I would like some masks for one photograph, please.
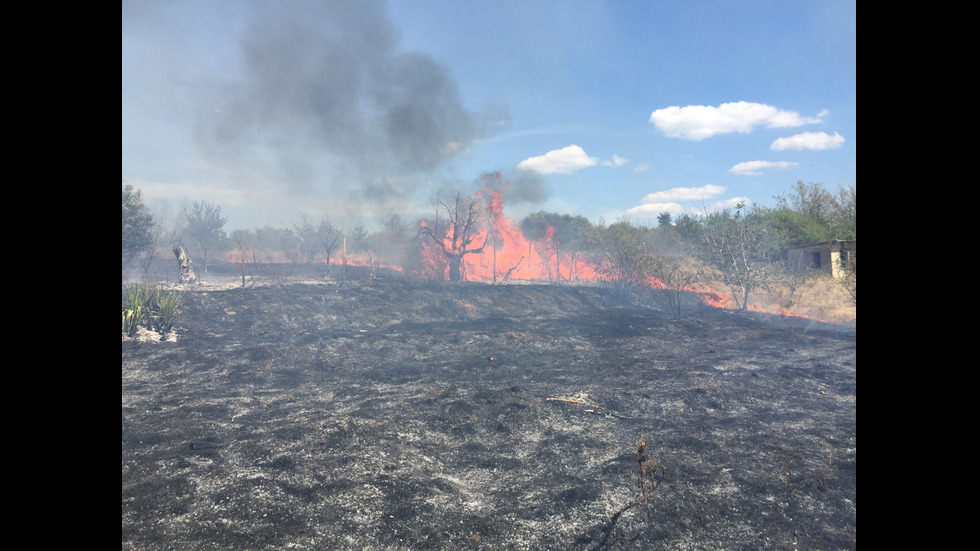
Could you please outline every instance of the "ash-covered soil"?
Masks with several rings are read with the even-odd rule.
[[[672,320],[654,292],[631,296],[597,287],[542,285],[435,284],[399,279],[279,285],[221,290],[191,287],[182,291],[185,311],[176,326],[177,340],[122,342],[122,547],[135,550],[450,549],[840,550],[856,548],[856,333],[855,329],[693,307],[681,321]],[[645,499],[623,510],[639,496],[637,445],[642,439],[666,475]]]

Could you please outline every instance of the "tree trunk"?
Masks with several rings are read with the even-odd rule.
[[[192,283],[196,281],[196,277],[193,271],[193,263],[182,246],[177,245],[172,248],[177,260],[179,273],[179,283]]]
[[[556,261],[556,283],[560,283],[561,279],[560,274],[560,257],[559,244],[558,240],[554,240],[555,247]]]
[[[449,258],[449,280],[452,282],[459,282],[463,279],[461,275],[462,271],[461,269],[462,257],[461,256],[451,255]]]

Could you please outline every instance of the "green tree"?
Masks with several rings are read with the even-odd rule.
[[[596,253],[600,272],[604,280],[609,281],[617,288],[624,289],[647,286],[656,271],[657,257],[650,252],[646,242],[647,235],[644,229],[626,222],[618,222],[606,227],[599,225],[595,226],[596,238]]]
[[[130,184],[123,184],[122,189],[122,265],[126,266],[132,260],[148,250],[151,246],[153,239],[152,231],[154,226],[154,221],[142,201],[141,190],[135,188]]]
[[[836,208],[831,221],[834,230],[835,238],[842,239],[856,239],[856,190],[855,186],[840,186],[835,197],[835,202]]]
[[[789,206],[795,211],[824,225],[829,226],[829,222],[836,208],[836,201],[834,196],[819,183],[805,183],[799,179],[788,195]]]
[[[690,243],[699,244],[703,241],[704,235],[704,229],[702,221],[698,218],[686,213],[679,216],[674,223],[673,230],[680,238]]]
[[[525,238],[539,243],[539,250],[544,250],[555,256],[556,262],[556,277],[560,279],[560,262],[561,254],[567,253],[569,267],[574,267],[575,257],[580,251],[589,249],[589,243],[592,226],[588,219],[580,215],[574,216],[543,211],[527,215],[521,222],[519,227]],[[573,274],[571,268],[567,271],[570,280]]]
[[[524,236],[533,241],[539,241],[550,235],[554,239],[558,239],[570,246],[580,246],[586,242],[586,238],[592,226],[588,219],[580,215],[574,216],[543,211],[539,211],[528,215],[522,220],[519,226]]]
[[[841,186],[836,195],[827,190],[820,183],[806,183],[799,180],[787,195],[776,196],[777,207],[768,213],[773,230],[783,234],[789,246],[796,246],[838,239],[856,239],[856,192],[853,186],[847,187]]]
[[[825,220],[813,217],[784,206],[780,206],[770,211],[767,215],[771,229],[783,236],[788,246],[797,246],[827,241],[833,238],[832,229]]]
[[[222,229],[227,219],[221,216],[221,207],[205,202],[195,202],[190,211],[186,213],[186,231],[195,244],[206,274],[207,270],[207,262],[209,253],[225,239],[225,235]]]

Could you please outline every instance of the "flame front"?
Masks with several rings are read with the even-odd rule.
[[[598,279],[598,274],[594,266],[574,253],[562,251],[553,240],[556,229],[550,226],[544,237],[536,242],[526,238],[520,228],[504,214],[504,195],[507,189],[507,183],[502,181],[498,173],[485,176],[486,185],[470,198],[485,210],[485,223],[470,236],[466,236],[474,246],[484,244],[478,252],[463,253],[461,257],[462,279],[488,281],[511,280],[562,280],[593,281]],[[448,279],[449,264],[446,251],[458,250],[459,243],[463,236],[456,236],[453,232],[460,228],[459,224],[447,224],[445,235],[441,237],[442,245],[430,242],[423,243],[424,275],[441,279]],[[420,227],[429,227],[425,221],[420,221]]]
[[[485,176],[485,185],[463,204],[457,203],[457,212],[442,204],[450,218],[449,222],[419,220],[419,261],[411,271],[430,279],[453,280],[453,263],[458,264],[457,280],[480,281],[496,281],[519,280],[601,282],[610,271],[589,261],[587,255],[570,248],[564,249],[556,238],[555,226],[548,226],[539,240],[528,239],[522,231],[504,212],[504,197],[509,185],[496,173]],[[403,267],[386,263],[365,252],[339,253],[331,259],[331,263],[406,271]],[[732,297],[700,286],[688,286],[680,290],[696,294],[705,305],[723,309],[736,309],[737,305]],[[234,263],[290,262],[282,252],[267,251],[257,259],[254,252],[228,251],[224,260]],[[660,280],[651,276],[644,282],[651,289],[670,289]],[[778,313],[785,316],[798,316],[784,309]],[[760,307],[749,306],[749,310],[766,311]]]

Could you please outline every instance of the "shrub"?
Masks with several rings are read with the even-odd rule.
[[[123,285],[122,292],[122,332],[131,337],[135,335],[141,325],[164,334],[172,330],[174,322],[180,312],[180,296],[175,293],[165,293],[153,286],[143,283]]]
[[[132,284],[123,286],[122,293],[122,330],[126,335],[131,336],[135,335],[139,326],[145,323],[149,316],[149,311],[150,295],[152,290],[148,285],[140,284]]]
[[[155,329],[162,334],[167,334],[172,330],[174,322],[181,311],[180,304],[180,296],[175,293],[161,293],[157,295],[155,306],[152,311],[152,317]]]

